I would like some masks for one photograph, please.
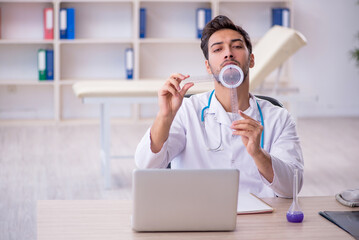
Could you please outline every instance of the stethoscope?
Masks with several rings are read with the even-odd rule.
[[[222,137],[221,132],[222,134],[221,127],[220,128],[219,132],[220,138],[219,144],[217,147],[213,148],[210,147],[208,143],[208,138],[205,127],[205,110],[208,109],[209,109],[213,95],[215,91],[214,89],[209,96],[208,105],[204,107],[201,111],[201,122],[203,122],[204,127],[205,143],[209,151],[219,151],[223,149],[221,149],[222,143]],[[261,141],[260,145],[262,149],[264,145],[263,140],[264,142],[264,123],[262,111],[260,106],[259,105],[257,100],[255,100],[257,105],[258,110],[260,115],[261,121],[261,125],[263,126],[263,130],[261,136]]]

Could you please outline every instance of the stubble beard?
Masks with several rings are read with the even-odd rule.
[[[247,77],[249,72],[250,56],[249,56],[247,60],[246,67],[245,65],[244,70],[241,65],[238,61],[233,60],[238,63],[239,67],[242,69],[244,76],[243,75],[244,79],[243,77],[244,81]],[[208,64],[211,70],[212,74],[214,78],[218,83],[222,85],[222,84],[219,79],[219,74],[221,70],[220,69],[218,73],[217,74],[214,70],[209,61],[208,59]]]

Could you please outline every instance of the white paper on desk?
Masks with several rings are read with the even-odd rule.
[[[242,214],[261,213],[268,213],[273,212],[273,208],[272,207],[261,200],[254,195],[250,193],[239,193],[238,198],[237,210],[237,214]]]

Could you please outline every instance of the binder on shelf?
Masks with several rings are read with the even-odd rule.
[[[277,25],[285,27],[290,27],[290,10],[287,8],[273,8],[272,11],[272,26]]]
[[[43,49],[39,49],[38,52],[38,72],[39,80],[41,81],[46,80],[46,50]]]
[[[126,74],[127,79],[133,79],[133,74],[134,62],[134,56],[133,49],[131,48],[127,48],[125,52],[125,58]]]
[[[60,17],[59,21],[60,25],[59,27],[60,31],[60,39],[67,39],[67,10],[65,8],[61,8],[60,11],[59,17]]]
[[[203,30],[203,29],[205,26],[205,21],[206,13],[204,8],[199,8],[198,10],[197,8],[196,16],[197,20],[196,18],[197,32],[197,38],[201,38]]]
[[[54,30],[53,23],[53,9],[51,8],[45,8],[44,11],[44,39],[53,39],[53,28]]]
[[[197,38],[201,39],[200,38],[202,37],[202,33],[205,26],[211,19],[212,17],[212,10],[209,8],[198,8],[196,12],[196,16],[197,34]]]
[[[207,8],[206,11],[205,25],[210,21],[212,20],[212,12],[211,8]]]
[[[140,38],[145,38],[146,36],[146,8],[140,8],[140,25],[139,32]]]
[[[67,8],[67,39],[75,39],[75,9],[73,8]]]
[[[53,50],[46,50],[46,80],[54,80],[54,54]]]

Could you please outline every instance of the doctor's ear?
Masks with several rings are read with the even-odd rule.
[[[249,60],[250,62],[249,67],[252,68],[253,68],[255,64],[254,55],[253,54],[254,53],[250,54]]]
[[[212,72],[210,67],[209,62],[207,59],[205,62],[207,72],[211,75],[212,75]]]

